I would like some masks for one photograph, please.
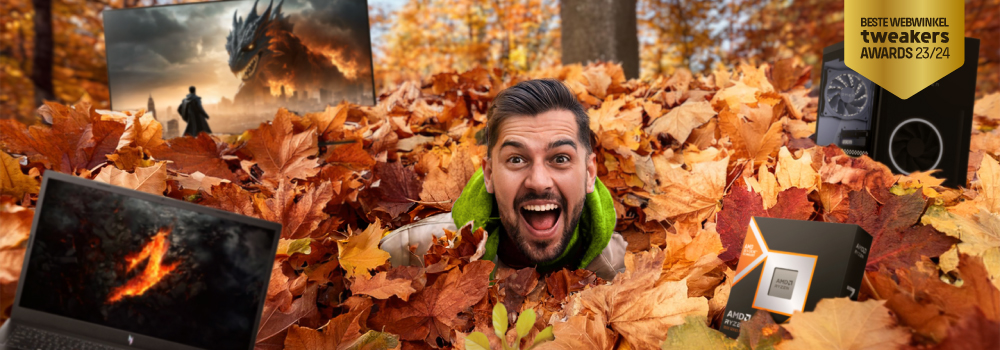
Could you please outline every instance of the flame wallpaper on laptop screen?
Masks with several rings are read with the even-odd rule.
[[[262,298],[270,277],[274,232],[260,227],[88,187],[52,180],[47,189],[32,248],[21,301],[23,307],[198,347],[213,349],[247,349]]]
[[[367,1],[291,0],[225,1],[105,11],[104,20],[111,103],[114,110],[153,109],[157,119],[166,126],[165,132],[170,133],[170,121],[179,126],[170,138],[185,130],[187,124],[179,113],[178,108],[193,86],[206,114],[209,128],[214,133],[238,134],[272,119],[281,106],[298,113],[318,111],[346,100],[359,105],[373,105],[375,100]]]

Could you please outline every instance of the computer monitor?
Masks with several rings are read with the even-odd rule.
[[[223,1],[111,10],[104,11],[104,24],[111,104],[113,111],[149,109],[162,125],[176,119],[177,131],[165,130],[167,139],[185,132],[187,124],[177,111],[192,86],[208,116],[207,127],[212,133],[239,134],[273,118],[279,108],[284,107],[296,113],[315,112],[344,101],[362,105],[375,105],[374,81],[367,1],[292,0]]]
[[[121,345],[147,349],[217,349],[250,350],[254,345],[281,229],[279,224],[68,175],[46,171],[43,181],[12,316],[23,323],[45,325],[46,329],[62,330]]]

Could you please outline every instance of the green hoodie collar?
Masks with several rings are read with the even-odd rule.
[[[583,269],[606,248],[612,237],[616,223],[616,215],[611,194],[599,179],[596,179],[594,191],[586,196],[582,216],[566,249],[553,261],[539,266],[539,270],[553,270],[580,261],[574,268]],[[503,228],[494,195],[486,191],[483,172],[480,168],[470,179],[453,206],[453,219],[459,228],[472,221],[474,230],[481,227],[489,233],[482,260],[492,261],[496,259]],[[581,251],[582,246],[582,256],[573,253]]]

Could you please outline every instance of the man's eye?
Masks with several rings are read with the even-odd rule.
[[[564,155],[559,155],[554,158],[554,160],[555,162],[560,164],[567,163],[571,160],[570,159],[568,156]]]
[[[524,159],[519,156],[513,156],[508,159],[508,162],[514,164],[519,164],[524,162]]]

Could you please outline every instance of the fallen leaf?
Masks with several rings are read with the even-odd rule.
[[[40,189],[40,185],[37,179],[27,175],[22,172],[19,159],[11,156],[5,152],[0,151],[0,195],[9,195],[15,198],[21,198],[27,193],[37,194]]]
[[[471,325],[471,319],[465,313],[471,311],[471,307],[486,295],[490,274],[494,267],[493,262],[478,260],[470,263],[461,269],[454,269],[438,277],[433,284],[412,295],[408,303],[398,299],[389,299],[368,322],[390,333],[398,334],[401,340],[423,340],[430,344],[436,344],[435,338],[442,337],[446,342],[451,340],[451,330],[467,330]]]
[[[341,350],[350,348],[354,341],[361,337],[372,304],[370,300],[362,299],[362,301],[348,312],[331,319],[318,330],[292,325],[288,330],[288,334],[284,341],[285,349],[290,350],[329,349]]]
[[[416,291],[412,286],[412,280],[404,278],[390,279],[387,276],[387,272],[379,272],[373,277],[368,277],[362,273],[355,281],[351,288],[354,293],[368,295],[378,299],[387,299],[392,296],[396,296],[406,302],[410,295]]]
[[[654,156],[653,161],[656,171],[656,178],[659,185],[652,194],[648,207],[644,210],[648,220],[662,220],[716,206],[719,200],[723,197],[726,177],[725,178],[726,167],[729,161],[729,156],[724,152],[720,152],[714,160],[691,164],[686,164],[691,170],[685,170],[684,165],[671,160],[672,152],[668,150],[668,153]]]
[[[263,180],[270,183],[276,188],[277,183],[289,179],[304,179],[316,175],[318,171],[318,161],[314,158],[318,153],[318,141],[315,129],[311,129],[297,134],[293,132],[292,120],[284,113],[278,113],[276,117],[270,124],[266,124],[257,129],[250,130],[250,138],[245,148],[252,155],[254,160],[263,172]]]
[[[112,166],[104,167],[94,180],[110,184],[140,191],[158,195],[162,195],[166,188],[167,170],[164,162],[160,162],[153,166],[142,168],[137,168],[134,173],[125,172]]]
[[[348,278],[356,277],[359,274],[366,274],[370,271],[386,262],[390,256],[387,252],[379,248],[379,242],[385,230],[381,228],[381,222],[377,220],[360,233],[356,233],[350,236],[346,239],[337,241],[338,249],[338,258],[345,271]]]
[[[254,196],[254,203],[257,211],[261,213],[261,218],[282,224],[282,238],[291,239],[296,239],[314,236],[323,236],[327,232],[314,232],[321,222],[330,216],[323,211],[325,205],[332,197],[331,183],[325,182],[311,186],[307,185],[301,188],[303,193],[299,195],[297,187],[283,179],[275,190],[273,195],[266,198],[259,196]]]
[[[196,137],[187,136],[174,138],[155,148],[150,149],[150,152],[156,160],[172,160],[168,165],[169,169],[184,173],[200,172],[206,175],[233,181],[239,181],[230,169],[223,157],[231,152],[231,146],[225,142],[217,141],[207,134],[200,134]]]
[[[718,257],[726,262],[734,261],[739,257],[750,220],[754,216],[764,216],[766,212],[763,207],[761,196],[741,182],[737,182],[724,197],[722,203],[722,208],[717,215],[717,229],[721,237],[721,241],[726,250]]]
[[[162,125],[150,114],[130,116],[127,120],[124,131],[120,138],[116,147],[119,150],[127,146],[132,146],[147,149],[153,149],[164,143],[162,136]]]
[[[793,187],[802,188],[808,191],[815,190],[820,183],[820,176],[812,167],[813,160],[810,152],[803,152],[802,156],[798,159],[794,159],[790,151],[785,147],[781,147],[779,152],[775,175],[782,191],[786,190]]]
[[[670,135],[679,142],[683,143],[691,133],[692,130],[705,123],[717,114],[710,103],[705,101],[695,102],[688,101],[683,104],[670,110],[666,115],[652,120],[649,127],[645,128],[645,132],[650,135],[657,135],[665,133]]]
[[[688,297],[687,280],[658,283],[666,253],[654,247],[651,251],[634,255],[627,255],[626,260],[627,271],[617,275],[611,285],[597,286],[580,292],[570,303],[578,303],[581,307],[606,318],[611,328],[621,334],[630,344],[643,349],[657,348],[666,336],[656,330],[668,329],[670,326],[684,323],[684,318],[689,315],[706,315],[708,311],[707,299],[703,297]]]
[[[777,349],[849,349],[856,350],[879,349],[897,349],[908,343],[910,337],[906,330],[896,326],[896,322],[882,301],[871,300],[863,302],[854,302],[847,298],[822,299],[812,312],[795,312],[784,327],[793,338],[778,344]]]
[[[557,322],[553,324],[553,333],[555,340],[543,343],[534,348],[538,350],[579,350],[583,349],[606,350],[611,350],[614,346],[614,337],[612,331],[605,326],[606,322],[600,314],[588,317],[584,315],[572,316],[565,322]]]

